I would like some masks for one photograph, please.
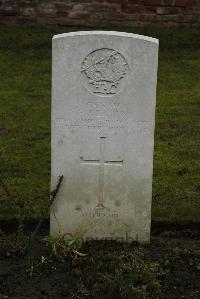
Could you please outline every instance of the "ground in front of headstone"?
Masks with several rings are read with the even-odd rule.
[[[38,237],[35,243],[30,255],[25,257],[20,255],[20,251],[23,249],[23,241],[16,243],[15,235],[7,235],[0,238],[0,298],[11,298],[15,299],[30,298],[105,298],[137,298],[175,298],[200,298],[200,237],[198,231],[195,235],[192,231],[188,230],[184,232],[166,232],[153,235],[150,245],[143,246],[134,244],[117,243],[113,241],[91,241],[84,244],[80,251],[88,255],[75,258],[69,258],[63,261],[56,260],[51,254],[52,252],[45,245],[43,241],[43,236]]]

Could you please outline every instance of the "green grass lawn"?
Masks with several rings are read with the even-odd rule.
[[[80,28],[0,28],[0,72],[1,76],[0,87],[0,177],[4,179],[12,195],[22,202],[26,201],[26,218],[48,217],[48,198],[50,175],[50,127],[51,93],[51,37],[57,33],[78,30]],[[165,28],[146,27],[144,28],[132,28],[127,31],[156,37],[160,39],[160,45],[157,98],[155,146],[154,163],[153,194],[152,220],[177,223],[200,222],[200,138],[200,41],[199,28]],[[13,218],[16,213],[12,200],[8,199],[4,189],[0,186],[1,219]]]

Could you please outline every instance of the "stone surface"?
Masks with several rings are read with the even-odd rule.
[[[84,238],[103,239],[109,239],[128,241],[148,242],[150,237],[152,183],[155,110],[156,96],[158,40],[143,36],[117,32],[92,31],[90,32],[79,32],[57,35],[53,37],[52,98],[52,171],[51,190],[55,189],[60,175],[64,177],[55,201],[51,209],[51,233],[74,233]]]

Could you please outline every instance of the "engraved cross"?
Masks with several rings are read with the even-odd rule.
[[[104,208],[104,169],[105,165],[113,165],[122,166],[123,162],[123,160],[117,160],[117,159],[110,161],[112,160],[107,160],[105,159],[105,155],[106,137],[100,137],[100,156],[98,160],[86,159],[83,158],[85,157],[80,157],[81,161],[81,163],[87,164],[91,164],[96,165],[99,167],[99,172],[98,181],[99,179],[98,186],[98,202],[97,207],[100,208]]]

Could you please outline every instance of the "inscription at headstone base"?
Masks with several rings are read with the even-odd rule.
[[[110,239],[124,241],[129,241],[149,242],[150,236],[152,186],[154,134],[156,94],[158,50],[158,39],[127,33],[107,31],[82,32],[73,32],[54,36],[52,44],[53,57],[52,74],[52,152],[51,175],[51,190],[55,189],[59,176],[63,175],[63,180],[51,209],[50,221],[51,225],[51,234],[60,234],[71,233],[87,239]]]

